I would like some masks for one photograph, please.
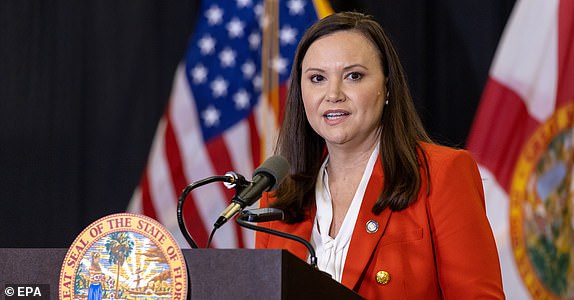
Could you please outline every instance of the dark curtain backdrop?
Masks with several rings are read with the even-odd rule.
[[[97,0],[90,1],[60,0],[49,1],[7,0],[0,4],[0,247],[68,247],[83,228],[95,220],[106,215],[124,211],[144,169],[156,126],[168,100],[174,71],[184,52],[196,18],[199,1],[162,1],[145,0],[135,1]],[[413,0],[349,1],[340,0],[331,2],[335,10],[356,10],[374,15],[383,25],[395,43],[404,64],[418,109],[428,130],[436,140],[447,145],[463,147],[488,71],[498,41],[514,2],[510,0],[489,0],[479,1],[441,0],[425,1]]]

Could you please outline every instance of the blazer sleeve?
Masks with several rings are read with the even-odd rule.
[[[434,166],[431,166],[431,189],[427,206],[437,270],[440,286],[444,299],[504,299],[499,260],[496,246],[492,231],[487,217],[482,182],[476,163],[468,152],[463,150],[457,150],[451,152],[437,161],[433,161]]]

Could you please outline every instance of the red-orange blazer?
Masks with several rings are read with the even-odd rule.
[[[423,144],[428,158],[431,186],[428,196],[426,182],[421,188],[417,201],[401,212],[393,212],[387,209],[378,215],[373,214],[371,210],[383,186],[383,174],[380,159],[376,164],[368,184],[352,236],[345,264],[341,283],[368,299],[504,299],[498,254],[490,225],[487,218],[481,178],[476,163],[468,152],[435,145]],[[301,243],[258,232],[256,236],[256,247],[286,249],[303,260],[307,260],[308,252]],[[295,224],[287,224],[278,221],[259,224],[310,240],[315,214],[314,208],[303,222]],[[387,284],[377,283],[376,275],[381,270],[391,275]],[[372,220],[378,223],[378,231],[371,233],[366,230],[366,223]],[[261,200],[261,207],[268,206],[270,199],[266,193]]]

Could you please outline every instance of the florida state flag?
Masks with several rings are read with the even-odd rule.
[[[574,0],[518,0],[516,4],[502,37],[493,62],[478,111],[467,144],[481,166],[487,202],[487,210],[496,239],[501,261],[504,288],[508,299],[573,299],[574,292],[574,129]]]

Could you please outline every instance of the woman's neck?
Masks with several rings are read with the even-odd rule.
[[[364,147],[355,147],[350,149],[346,147],[327,145],[327,147],[329,154],[329,161],[327,166],[327,170],[330,175],[343,174],[349,171],[359,169],[364,170],[365,167],[370,158],[370,157],[377,145],[376,142]]]

